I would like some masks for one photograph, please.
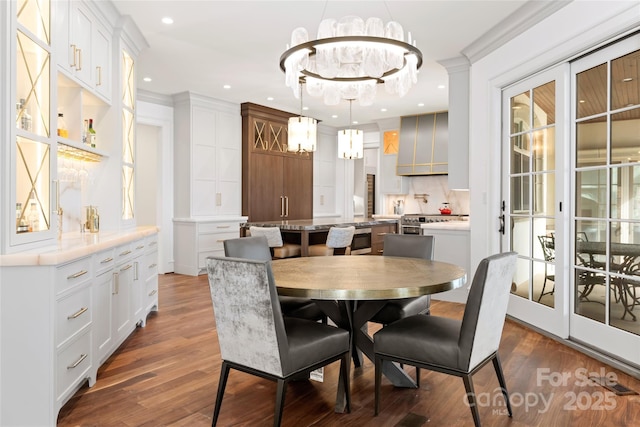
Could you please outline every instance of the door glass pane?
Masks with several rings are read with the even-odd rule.
[[[18,30],[17,42],[16,75],[16,128],[43,136],[48,137],[49,133],[50,75],[49,77],[50,54],[24,34]]]
[[[576,101],[577,111],[576,115],[578,119],[602,113],[607,111],[607,64],[605,63],[582,72],[576,75],[577,83]]]
[[[511,232],[511,250],[517,252],[520,256],[527,257],[531,257],[531,240],[530,238],[531,222],[529,218],[512,217]]]
[[[530,151],[530,134],[526,133],[511,137],[511,144],[512,148],[511,153],[511,173],[526,173],[531,170],[530,163],[531,152]]]
[[[530,192],[529,187],[530,175],[525,175],[523,176],[516,176],[511,178],[511,213],[528,213],[530,208],[530,198],[529,196]]]
[[[122,193],[123,197],[122,204],[123,207],[122,218],[124,220],[132,219],[134,216],[134,199],[135,195],[134,190],[134,170],[131,166],[123,165],[122,170],[122,180],[123,186]]]
[[[537,131],[533,132],[533,151],[534,155],[533,170],[537,172],[553,170],[555,169],[555,126]]]
[[[618,219],[640,219],[640,166],[635,166],[615,167],[611,169],[611,218]]]
[[[605,169],[597,169],[593,170],[576,171],[576,216],[580,217],[603,218],[607,217],[607,211],[606,207],[607,197],[607,178]]]
[[[536,174],[532,176],[534,183],[534,192],[533,203],[534,215],[538,215],[553,216],[555,212],[555,173],[546,173],[544,174]]]
[[[523,93],[511,98],[511,133],[513,134],[524,131],[527,131],[531,129],[531,114],[530,103],[531,103],[529,91]]]
[[[123,94],[122,98],[124,106],[131,110],[135,110],[135,77],[134,72],[135,70],[133,58],[124,50],[122,52],[122,68],[123,90]]]
[[[582,167],[604,165],[607,161],[607,126],[606,117],[602,117],[584,121],[576,124],[576,167]]]
[[[48,45],[50,45],[50,0],[17,0],[17,22],[22,25],[39,38],[43,42]]]
[[[535,128],[555,124],[555,81],[552,81],[533,89],[534,114],[533,119]]]
[[[517,260],[516,271],[514,275],[511,291],[512,294],[522,297],[529,300],[531,293],[531,279],[530,281],[531,273],[531,260],[525,259],[519,257]]]
[[[50,226],[50,214],[51,210],[50,201],[50,148],[48,144],[43,143],[24,138],[18,136],[17,140],[16,177],[16,204],[20,204],[21,213],[17,213],[18,208],[16,207],[17,220],[16,231],[23,232],[34,232],[48,230]]]
[[[636,108],[611,115],[611,164],[636,162],[640,161],[640,108]]]
[[[611,85],[612,93],[617,95],[612,97],[611,108],[614,110],[635,105],[640,105],[640,92],[639,88],[640,80],[640,49],[616,59],[611,62]]]

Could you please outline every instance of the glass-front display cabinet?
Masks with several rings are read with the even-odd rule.
[[[52,187],[53,171],[52,148],[56,142],[52,139],[51,96],[52,67],[51,62],[51,14],[49,1],[19,0],[14,4],[16,17],[15,46],[15,79],[11,89],[15,102],[15,127],[12,133],[13,139],[11,170],[12,196],[11,203],[15,205],[15,225],[11,234],[10,246],[49,238],[56,225],[52,226]]]

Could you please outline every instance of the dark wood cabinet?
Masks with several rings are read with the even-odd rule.
[[[384,236],[387,234],[397,234],[397,223],[389,223],[387,224],[383,224],[375,225],[371,227],[371,255],[382,255],[384,246]]]
[[[250,103],[245,103],[241,105],[242,119],[242,151],[242,214],[249,217],[249,221],[264,221],[310,219],[313,215],[313,155],[287,152],[288,120],[293,114]]]

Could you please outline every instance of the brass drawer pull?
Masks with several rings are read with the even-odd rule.
[[[141,246],[137,246],[136,249],[137,250],[143,249],[144,247],[144,245],[139,245]]]
[[[152,296],[156,294],[157,292],[157,290],[155,289],[151,291],[148,295],[148,296]]]
[[[150,267],[147,268],[154,268],[158,265],[155,263],[154,263],[148,266]]]
[[[132,268],[132,264],[129,264],[124,267],[119,270],[121,271],[125,271],[131,268]]]
[[[68,321],[69,320],[77,318],[87,311],[88,309],[88,307],[83,307],[75,313],[71,315],[67,316]]]
[[[152,246],[157,244],[157,241],[153,241],[149,243],[149,246]]]
[[[71,365],[67,366],[67,369],[74,369],[84,361],[88,355],[86,354],[81,354],[80,358],[75,362]]]
[[[231,227],[228,225],[226,226],[216,226],[216,228],[221,229],[227,229]]]
[[[130,254],[131,252],[131,250],[127,250],[123,252],[118,255],[123,256]]]
[[[112,259],[114,258],[110,257],[108,258],[107,258],[101,261],[101,264],[108,263],[114,260]]]
[[[81,270],[81,271],[75,273],[67,277],[68,281],[70,279],[74,279],[79,277],[88,273],[89,272],[85,270]]]

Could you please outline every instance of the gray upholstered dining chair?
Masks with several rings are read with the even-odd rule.
[[[265,261],[271,261],[271,253],[267,237],[263,236],[253,236],[248,237],[224,240],[223,245],[226,257],[238,258]],[[286,316],[302,318],[316,321],[321,319],[325,324],[328,318],[313,301],[307,298],[283,296],[279,296],[282,313]]]
[[[318,244],[310,245],[308,249],[308,256],[331,256],[337,253],[337,249],[345,255],[350,255],[350,248],[355,232],[355,226],[350,226],[346,227],[330,227],[325,244]]]
[[[384,237],[384,243],[383,256],[391,256],[417,258],[429,260],[433,259],[434,248],[435,240],[434,236],[418,235],[386,234]],[[405,317],[417,314],[429,314],[430,306],[430,295],[426,295],[418,297],[389,300],[369,321],[387,325]]]
[[[512,413],[504,377],[498,355],[498,351],[507,308],[512,278],[515,272],[517,255],[514,251],[491,256],[482,260],[475,273],[462,320],[451,319],[446,317],[416,315],[405,318],[383,328],[374,335],[375,375],[375,414],[378,415],[383,361],[387,360],[415,366],[418,381],[421,368],[462,377],[465,387],[475,425],[480,426],[479,413],[471,376],[489,362],[493,363],[510,418]]]
[[[340,359],[340,375],[345,392],[346,412],[350,412],[349,371],[350,340],[348,331],[339,328],[303,319],[283,317],[281,313],[270,261],[261,261],[233,258],[222,258],[208,257],[206,262],[222,363],[212,425],[217,423],[229,373],[233,369],[271,380],[277,381],[274,426],[279,426],[281,422],[287,385],[291,379]]]
[[[273,258],[278,259],[301,256],[301,245],[294,243],[284,242],[281,231],[279,227],[268,227],[250,226],[249,231],[251,236],[266,236],[270,250]]]

